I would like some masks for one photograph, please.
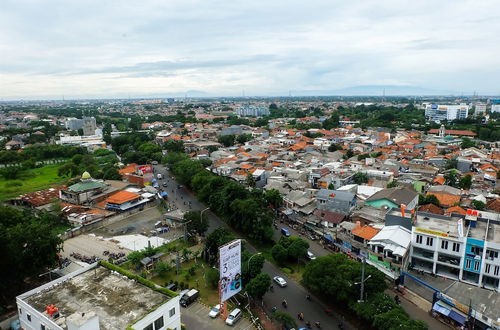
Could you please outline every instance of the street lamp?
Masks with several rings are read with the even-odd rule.
[[[372,276],[370,275],[366,278],[364,277],[365,273],[365,268],[366,258],[363,258],[362,265],[362,270],[361,281],[359,282],[355,282],[354,285],[361,284],[360,293],[360,300],[359,298],[358,302],[364,302],[364,298],[363,300],[364,294],[364,283]]]
[[[249,266],[250,260],[254,257],[258,255],[260,255],[263,253],[259,252],[255,254],[250,257],[247,262],[247,271],[249,271]]]

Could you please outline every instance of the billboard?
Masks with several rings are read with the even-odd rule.
[[[219,248],[220,262],[220,292],[221,302],[223,302],[230,298],[237,293],[241,291],[242,287],[241,270],[241,240],[235,240]]]

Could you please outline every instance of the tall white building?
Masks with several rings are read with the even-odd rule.
[[[463,103],[459,105],[445,105],[431,104],[427,104],[425,110],[425,115],[428,120],[437,122],[440,121],[447,120],[449,121],[459,119],[464,119],[468,117],[469,106]]]
[[[154,330],[181,329],[179,297],[175,293],[162,289],[154,290],[131,279],[126,276],[95,263],[23,294],[16,298],[21,328],[32,330],[53,330],[57,329],[82,330],[119,329]]]
[[[269,115],[269,108],[268,108],[264,106],[259,106],[248,104],[246,104],[241,106],[236,109],[237,115],[242,116],[255,116],[253,117]]]
[[[485,113],[487,109],[487,105],[483,103],[477,103],[475,106],[475,115],[481,115]]]
[[[491,101],[490,99],[491,105],[491,111],[492,113],[496,112],[500,112],[500,99],[492,99]]]

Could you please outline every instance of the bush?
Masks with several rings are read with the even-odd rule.
[[[12,187],[18,187],[23,185],[24,184],[20,181],[9,181],[11,182],[6,182],[4,186],[7,188]]]

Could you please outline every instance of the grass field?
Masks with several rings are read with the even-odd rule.
[[[59,184],[64,184],[67,179],[59,177],[57,174],[58,168],[62,165],[48,165],[41,167],[28,170],[21,172],[18,179],[14,180],[7,180],[3,178],[0,178],[0,201],[2,201],[15,197],[19,195],[49,188]]]

